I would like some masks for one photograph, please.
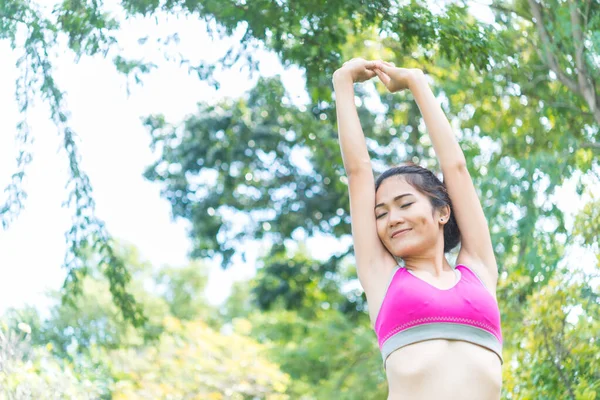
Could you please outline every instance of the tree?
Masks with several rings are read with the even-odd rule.
[[[11,310],[0,319],[0,326],[5,325],[0,331],[0,399],[34,398],[134,398],[244,398],[251,396],[272,399],[286,399],[289,379],[274,363],[266,358],[266,349],[251,338],[227,332],[214,308],[206,303],[202,293],[207,280],[202,264],[196,262],[182,268],[167,267],[156,270],[150,263],[141,261],[135,248],[122,246],[120,258],[125,259],[132,276],[132,292],[147,314],[147,324],[136,328],[125,320],[110,297],[109,285],[100,277],[101,266],[90,264],[82,285],[85,295],[78,297],[75,305],[60,302],[60,297],[55,294],[56,304],[50,311],[49,317],[42,321],[34,309]]]
[[[112,300],[109,284],[102,279],[101,272],[104,266],[89,261],[87,275],[83,280],[82,285],[85,295],[77,298],[75,304],[60,302],[60,294],[53,294],[57,304],[51,308],[49,317],[33,335],[34,343],[41,345],[52,344],[55,354],[68,359],[73,359],[84,353],[93,346],[108,350],[131,346],[139,346],[156,340],[163,331],[163,320],[166,315],[189,320],[201,319],[216,325],[215,311],[202,296],[207,279],[205,270],[202,264],[196,262],[182,268],[168,267],[157,269],[147,262],[143,261],[135,248],[131,246],[122,245],[119,256],[125,263],[133,278],[131,289],[137,300],[144,308],[146,316],[146,323],[138,328],[124,318]]]
[[[117,377],[112,394],[114,399],[144,399],[150,397],[158,399],[179,398],[235,399],[260,398],[275,400],[290,398],[285,394],[290,378],[281,372],[276,365],[264,358],[264,348],[252,340],[236,334],[223,335],[212,329],[200,321],[184,322],[168,317],[165,321],[166,332],[156,345],[139,350],[131,349],[122,349],[110,353],[110,363],[113,376]]]
[[[576,217],[574,225],[574,234],[585,247],[595,252],[597,257],[597,262],[596,267],[600,267],[600,199],[589,190],[584,191],[589,197],[589,202],[585,205],[581,211]]]
[[[36,4],[15,0],[4,2],[0,5],[0,40],[8,41],[12,49],[21,51],[16,63],[20,75],[16,82],[16,98],[22,119],[18,122],[16,138],[20,147],[17,159],[17,169],[5,191],[7,198],[5,203],[0,206],[0,219],[3,229],[7,229],[10,223],[23,208],[26,195],[23,185],[26,169],[32,159],[31,146],[33,139],[27,121],[27,112],[37,95],[48,102],[52,119],[62,138],[68,161],[70,176],[67,186],[68,192],[66,206],[74,209],[73,225],[66,235],[69,251],[65,258],[65,267],[69,270],[64,285],[67,301],[81,293],[81,280],[85,274],[85,255],[90,247],[102,258],[106,267],[103,272],[110,285],[112,296],[124,316],[138,326],[146,322],[142,312],[126,289],[130,277],[122,261],[116,257],[111,241],[111,236],[106,230],[103,223],[95,214],[95,205],[88,176],[79,167],[79,156],[75,133],[69,125],[69,118],[64,99],[64,94],[54,80],[51,53],[58,50],[59,36],[67,35],[69,48],[77,58],[85,55],[106,54],[116,43],[113,33],[119,24],[103,10],[101,2],[82,3],[67,0],[55,7],[50,17],[46,17],[44,12]]]
[[[279,313],[275,320],[287,321],[279,308],[283,304],[299,314],[292,314],[310,328],[320,316],[305,314],[304,306],[321,304],[324,294],[343,305],[343,296],[333,294],[332,280],[351,259],[351,247],[321,264],[299,259],[286,271],[282,249],[287,240],[319,234],[344,238],[350,234],[346,183],[338,148],[330,81],[331,72],[344,60],[359,55],[389,59],[399,65],[425,69],[446,112],[455,127],[487,215],[501,273],[498,296],[501,303],[507,361],[520,363],[536,358],[536,373],[526,377],[535,387],[542,379],[550,384],[539,387],[542,395],[553,395],[557,380],[542,354],[521,346],[523,322],[539,316],[530,299],[553,301],[556,290],[547,284],[561,278],[559,267],[567,248],[579,234],[588,245],[597,246],[595,225],[584,223],[571,233],[552,195],[568,176],[579,174],[585,178],[598,173],[598,92],[599,4],[592,1],[493,2],[494,25],[478,22],[459,1],[436,14],[418,0],[402,6],[386,2],[332,1],[325,3],[194,1],[161,3],[131,0],[121,3],[127,15],[153,16],[159,9],[171,15],[193,15],[206,21],[214,34],[229,35],[239,28],[244,33],[240,49],[230,49],[221,61],[228,68],[245,58],[251,70],[256,64],[251,52],[259,45],[276,51],[284,65],[297,65],[305,70],[310,104],[299,105],[288,96],[278,78],[263,79],[243,98],[199,105],[198,113],[177,126],[156,115],[146,119],[157,153],[157,161],[146,171],[146,178],[161,183],[164,196],[171,202],[174,215],[191,221],[195,257],[222,257],[225,267],[238,250],[237,244],[248,238],[270,240],[275,246],[271,263],[265,263],[254,293],[262,302],[262,307]],[[358,92],[360,111],[376,171],[408,159],[432,168],[435,164],[430,143],[410,95],[379,94],[380,102],[370,96],[376,89],[364,84]],[[1,37],[16,43],[15,27],[29,17],[30,50],[32,71],[46,71],[42,49],[50,43],[39,33],[52,26],[55,32],[70,32],[70,47],[80,54],[105,46],[81,46],[85,43],[105,43],[111,29],[88,22],[108,21],[100,3],[87,4],[64,2],[55,14],[68,16],[72,23],[59,25],[26,6],[1,9],[8,18],[1,27]],[[115,297],[121,296],[121,310],[132,310],[131,297],[125,296],[126,272],[109,258]],[[203,79],[210,79],[215,65],[187,65]],[[122,57],[116,63],[124,72],[141,72],[142,63],[130,63]],[[19,202],[21,175],[17,173],[7,205]],[[86,269],[73,267],[71,291],[82,281]],[[593,199],[578,221],[595,218]],[[546,320],[536,327],[539,336],[552,325]],[[584,381],[571,380],[571,396]],[[566,334],[553,334],[567,349]],[[106,234],[88,238],[109,244]],[[45,91],[54,103],[60,91]],[[511,396],[524,389],[509,385]],[[364,303],[355,300],[352,304],[359,312]],[[81,226],[98,227],[91,218]],[[571,330],[589,336],[580,325]],[[302,358],[286,353],[301,366]],[[295,282],[311,289],[304,294]],[[102,247],[101,254],[110,255],[109,247]],[[306,376],[306,382],[315,383],[315,376]],[[85,194],[81,206],[91,204]],[[291,362],[283,370],[295,371]],[[316,265],[314,277],[307,270]],[[67,145],[67,155],[76,154]]]
[[[353,321],[337,310],[317,308],[312,317],[303,317],[301,311],[288,311],[278,307],[268,312],[255,312],[243,320],[234,320],[234,326],[237,332],[249,335],[265,345],[269,350],[269,358],[280,365],[281,370],[289,375],[292,381],[288,391],[293,398],[312,399],[333,398],[346,399],[379,399],[387,395],[387,390],[382,361],[372,329],[365,320]]]
[[[290,375],[291,381],[287,392],[292,398],[305,399],[337,398],[344,399],[376,399],[385,396],[387,390],[383,373],[382,362],[368,317],[355,302],[359,301],[363,307],[364,298],[346,287],[355,280],[355,271],[346,269],[349,265],[331,266],[311,258],[307,247],[301,243],[294,251],[286,251],[284,247],[274,246],[268,254],[260,260],[257,274],[249,281],[236,283],[241,291],[234,289],[232,296],[226,300],[221,312],[236,333],[253,338],[267,347],[269,358],[279,365],[282,371]]]
[[[204,293],[205,288],[208,282],[207,269],[205,265],[199,262],[192,262],[187,265],[182,267],[165,267],[161,268],[153,274],[153,279],[158,289],[156,294],[166,301],[169,307],[169,313],[180,320],[195,320],[200,319],[207,322],[211,321],[216,324],[215,316],[216,310],[209,305]]]
[[[568,246],[574,241],[573,232],[567,231],[563,212],[552,197],[557,187],[573,174],[593,175],[599,166],[596,155],[598,129],[593,110],[582,94],[560,80],[548,62],[549,50],[545,49],[531,14],[523,10],[523,2],[518,2],[514,13],[504,5],[495,2],[496,26],[489,42],[488,63],[483,72],[431,54],[417,44],[412,60],[401,52],[406,42],[384,37],[379,47],[366,51],[371,55],[390,58],[399,65],[426,69],[447,114],[454,124],[487,215],[501,274],[499,290],[508,359],[521,357],[519,328],[525,319],[529,305],[527,298],[541,291],[553,278]],[[333,104],[326,96],[316,105],[298,106],[290,100],[277,79],[263,80],[243,99],[215,105],[200,105],[198,114],[179,126],[172,126],[159,116],[148,118],[147,123],[159,149],[159,160],[145,173],[149,179],[162,182],[164,196],[171,201],[174,213],[192,221],[196,256],[224,255],[225,265],[235,250],[236,240],[266,237],[279,246],[298,232],[328,234],[340,237],[350,234],[346,190],[332,118],[334,114]],[[378,142],[367,140],[376,171],[407,158],[427,166],[435,166],[430,145],[411,97],[380,94],[383,111],[367,107],[369,99],[361,89],[359,113],[366,135]],[[582,52],[590,67],[582,79],[595,82],[598,70],[593,57],[595,47],[596,4],[575,2],[577,10],[589,10],[589,18],[583,34],[588,39],[582,48],[571,36],[557,36],[556,57],[571,80],[580,80],[579,69],[575,68],[575,51]],[[300,269],[285,271],[289,283],[272,286],[280,290],[279,299],[307,299],[293,289],[296,282],[305,282]],[[382,37],[365,29],[341,49],[346,59],[361,53],[366,39],[377,41]],[[565,5],[543,1],[545,24],[553,27],[560,20],[564,31],[571,29],[564,22]],[[234,231],[232,221],[245,214],[252,215],[252,224],[246,224],[243,231]],[[597,230],[592,228],[588,235],[592,238]]]
[[[521,336],[519,351],[515,353],[515,363],[508,364],[505,373],[505,395],[509,398],[544,398],[577,399],[595,399],[600,388],[600,369],[598,365],[598,351],[600,347],[600,340],[597,335],[600,318],[600,293],[596,273],[594,285],[592,277],[562,270],[544,287],[529,297],[523,325],[516,327]]]
[[[338,262],[321,262],[312,258],[306,244],[301,243],[298,249],[294,251],[289,251],[283,246],[273,246],[268,254],[260,260],[256,276],[252,281],[252,299],[257,309],[265,311],[279,308],[290,311],[296,311],[303,317],[310,319],[314,318],[316,312],[321,309],[333,309],[343,313],[352,320],[360,319],[365,317],[366,306],[364,297],[352,290],[344,289],[347,285],[352,283],[356,280],[354,267],[342,262],[342,258],[337,258]]]
[[[0,399],[4,400],[23,399],[29,399],[33,398],[42,400],[59,398],[64,399],[93,399],[100,395],[101,391],[97,383],[89,380],[79,380],[70,365],[62,363],[53,357],[48,349],[43,347],[31,348],[30,341],[31,328],[28,324],[20,322],[17,329],[10,329],[5,322],[0,327]]]
[[[0,219],[5,230],[24,206],[26,195],[23,185],[26,169],[32,158],[30,149],[33,138],[27,124],[27,112],[37,92],[49,104],[52,118],[62,138],[70,169],[67,206],[74,209],[73,224],[67,235],[69,251],[64,260],[68,273],[64,287],[66,300],[81,293],[81,279],[86,274],[84,256],[88,248],[102,256],[106,267],[104,274],[108,280],[114,300],[125,317],[138,326],[145,322],[143,313],[127,289],[130,277],[122,261],[115,255],[110,236],[101,220],[96,216],[91,184],[85,172],[80,169],[75,132],[71,129],[63,93],[54,80],[51,54],[59,50],[60,39],[66,38],[70,50],[77,60],[87,56],[112,56],[117,69],[139,82],[142,75],[155,67],[154,63],[127,59],[118,48],[115,36],[121,22],[108,12],[101,1],[79,2],[66,0],[56,5],[50,12],[32,3],[13,0],[0,5],[0,39],[9,42],[12,48],[21,51],[16,65],[21,74],[16,84],[16,97],[22,118],[17,125],[17,141],[20,145],[16,171],[6,189],[7,200],[0,208]],[[451,58],[458,54],[471,54],[470,58],[463,58],[465,63],[472,62],[482,69],[486,59],[486,35],[474,24],[465,25],[461,20],[466,14],[466,7],[451,5],[446,15],[436,16],[428,10],[426,3],[415,1],[401,9],[386,0],[366,5],[359,1],[350,2],[339,0],[322,4],[254,2],[240,6],[234,1],[201,1],[160,3],[135,0],[127,0],[120,3],[127,18],[136,15],[151,16],[162,10],[173,15],[192,14],[207,22],[211,34],[231,35],[238,26],[245,25],[246,31],[241,41],[241,51],[229,50],[218,64],[230,68],[241,58],[246,57],[251,70],[256,70],[256,61],[252,56],[252,49],[261,43],[280,54],[284,63],[297,63],[306,68],[310,91],[316,104],[329,90],[323,84],[340,61],[340,49],[351,34],[371,30],[377,26],[382,34],[395,37],[399,27],[410,49],[418,42],[430,50],[439,44],[442,53]],[[177,60],[201,77],[219,85],[211,76],[216,66],[203,63],[194,66],[187,57],[181,56]]]

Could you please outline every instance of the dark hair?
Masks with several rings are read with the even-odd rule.
[[[428,169],[412,163],[391,168],[382,173],[377,179],[375,183],[375,191],[377,191],[384,180],[390,177],[398,175],[402,175],[407,182],[429,198],[434,210],[439,209],[447,205],[450,207],[450,219],[444,226],[444,253],[448,252],[457,246],[460,242],[460,232],[453,210],[451,201],[448,193],[445,184],[441,181]]]

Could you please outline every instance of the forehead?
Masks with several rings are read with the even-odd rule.
[[[395,197],[401,194],[408,193],[412,194],[417,197],[419,197],[420,193],[400,175],[396,175],[388,178],[383,181],[379,187],[376,193],[376,197],[377,203],[390,201]]]

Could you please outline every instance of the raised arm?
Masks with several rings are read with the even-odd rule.
[[[487,222],[477,194],[468,170],[465,157],[457,141],[450,125],[439,103],[432,92],[422,71],[415,69],[397,68],[388,63],[376,62],[376,72],[384,84],[392,91],[396,91],[406,87],[411,91],[421,112],[435,152],[440,164],[446,186],[452,203],[453,209],[461,234],[461,249],[458,260],[472,268],[495,289],[498,275],[496,262]]]
[[[377,234],[375,215],[375,186],[372,168],[363,131],[360,122],[354,101],[354,83],[370,79],[376,75],[373,69],[374,63],[361,59],[352,59],[333,74],[339,140],[344,166],[349,180],[350,209],[353,240],[358,276],[362,286],[368,294],[373,284],[373,275],[392,270],[396,263],[394,259],[381,242]]]

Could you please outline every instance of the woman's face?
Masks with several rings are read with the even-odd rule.
[[[377,191],[375,199],[375,213],[378,236],[384,245],[393,256],[403,258],[409,256],[422,255],[435,247],[440,237],[440,232],[443,241],[443,225],[440,225],[440,218],[444,218],[439,211],[433,212],[433,208],[428,197],[417,190],[412,186],[400,175],[395,175],[384,180]]]

